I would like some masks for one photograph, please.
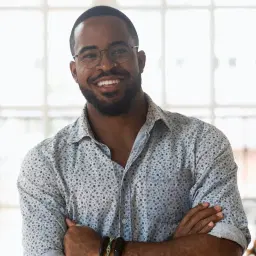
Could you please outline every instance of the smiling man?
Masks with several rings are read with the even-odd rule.
[[[241,256],[250,239],[246,220],[237,186],[237,169],[229,142],[218,129],[197,119],[162,110],[142,90],[142,75],[146,61],[145,51],[140,50],[138,35],[131,21],[121,11],[105,6],[98,6],[88,10],[79,17],[72,28],[70,39],[70,48],[74,59],[69,66],[73,77],[87,101],[81,115],[76,122],[64,128],[53,137],[42,142],[30,151],[25,158],[18,181],[23,219],[23,234],[24,256],[63,256],[130,255],[221,256]]]

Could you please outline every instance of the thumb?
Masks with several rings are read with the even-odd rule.
[[[66,223],[69,228],[73,226],[76,226],[76,223],[75,222],[70,220],[71,219],[66,218]]]

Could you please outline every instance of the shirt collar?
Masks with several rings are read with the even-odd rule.
[[[146,94],[145,94],[148,104],[148,111],[146,120],[146,124],[148,124],[149,130],[151,130],[157,121],[161,120],[167,127],[167,128],[171,129],[171,125],[169,120],[168,120],[166,112],[164,110],[154,103],[152,99]]]
[[[69,136],[68,143],[76,143],[86,137],[90,138],[94,137],[89,123],[87,111],[87,106],[86,104],[80,116],[76,121],[76,122],[71,125],[70,129],[71,131]]]
[[[81,116],[77,119],[75,123],[70,126],[71,130],[70,135],[68,141],[68,143],[76,143],[86,137],[90,138],[94,138],[94,136],[89,123],[87,111],[87,105],[84,106]],[[146,120],[145,125],[147,127],[147,131],[148,133],[151,131],[155,124],[158,120],[162,120],[166,126],[170,129],[171,129],[170,124],[167,119],[166,114],[160,107],[156,105],[150,97],[146,94],[145,95],[146,99],[148,103],[148,111]]]

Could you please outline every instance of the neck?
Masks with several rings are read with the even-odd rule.
[[[95,108],[90,104],[87,105],[88,115],[91,127],[97,140],[107,145],[109,144],[118,143],[121,139],[123,143],[129,144],[133,143],[139,131],[145,122],[147,114],[147,103],[143,92],[142,92],[137,94],[137,95],[131,103],[131,107],[128,113],[122,115],[116,116],[106,116],[101,113]]]

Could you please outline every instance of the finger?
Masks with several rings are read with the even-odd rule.
[[[216,223],[223,219],[224,216],[222,212],[219,212],[219,213],[212,215],[211,216],[204,219],[196,223],[194,227],[191,229],[190,233],[193,234],[198,233],[211,222]]]
[[[205,208],[209,207],[209,203],[205,202],[206,203],[199,204],[195,207],[193,208],[189,211],[188,212],[185,216],[180,223],[181,226],[185,225],[190,219],[193,215],[202,210],[207,209]]]
[[[207,225],[198,233],[203,234],[207,234],[208,233],[214,228],[215,224],[214,222],[209,222],[211,223],[207,223],[209,224]]]
[[[213,215],[216,215],[221,209],[221,207],[219,206],[214,206],[200,211],[194,214],[190,219],[186,225],[189,231],[189,233],[192,229],[198,222],[203,220]]]
[[[70,219],[67,218],[66,221],[67,225],[69,228],[77,225],[76,224],[75,222],[70,220]]]

